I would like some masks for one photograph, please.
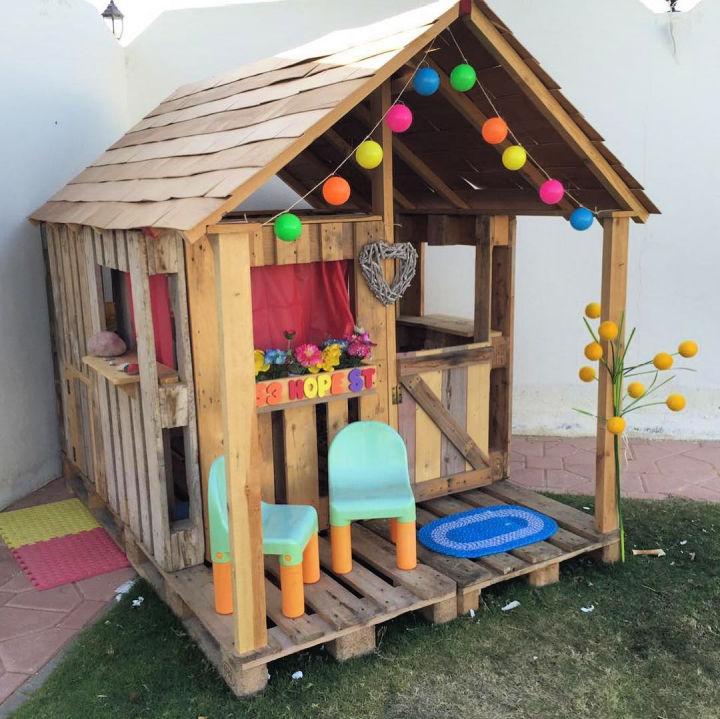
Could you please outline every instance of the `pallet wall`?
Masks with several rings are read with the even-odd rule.
[[[151,239],[138,232],[98,231],[85,227],[45,225],[44,233],[52,300],[52,320],[63,429],[63,448],[66,458],[117,519],[164,569],[171,571],[202,562],[204,555],[192,363],[182,238],[173,234]],[[102,278],[102,267],[130,273],[140,375],[133,381],[101,362],[85,362],[88,338],[106,326]],[[149,275],[168,273],[175,325],[177,371],[171,373],[174,382],[166,385],[167,375],[158,377],[149,293]],[[189,501],[189,518],[176,522],[171,521],[172,467],[168,429],[182,427],[186,478]]]
[[[384,307],[369,291],[356,262],[350,278],[351,303],[357,323],[366,329],[375,343],[372,363],[377,367],[374,392],[357,398],[328,400],[320,405],[304,405],[258,415],[258,450],[253,457],[253,471],[261,476],[264,500],[311,504],[319,510],[321,524],[327,524],[327,488],[324,482],[328,443],[352,419],[375,419],[397,425],[397,408],[392,401],[392,391],[395,385],[394,306]],[[212,241],[207,237],[186,247],[197,401],[202,481],[205,500],[209,469],[213,459],[223,452],[222,419],[220,398],[219,349],[215,272]],[[271,226],[239,225],[250,245],[252,266],[338,260],[354,260],[365,243],[384,239],[383,224],[378,218],[330,218],[326,221],[308,221],[303,223],[303,234],[294,244],[276,240]],[[252,321],[249,315],[237,321]]]

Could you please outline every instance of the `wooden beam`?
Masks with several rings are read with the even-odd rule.
[[[223,428],[220,381],[219,332],[215,291],[215,264],[213,246],[206,237],[194,244],[185,243],[185,260],[188,296],[191,322],[191,335],[200,467],[203,507],[207,508],[207,491],[210,468],[214,459],[223,453]],[[206,558],[210,561],[209,540],[209,528],[207,524],[207,513],[206,508],[204,514]]]
[[[354,149],[336,130],[330,129],[323,136],[332,144],[345,156],[352,153]],[[398,190],[394,188],[393,195],[396,202],[404,208],[409,209],[413,208],[413,204]],[[371,203],[364,198],[360,198],[362,204],[358,203],[359,208],[366,211],[372,211]],[[356,190],[353,190],[352,198],[356,198]]]
[[[618,528],[613,449],[613,436],[606,430],[605,419],[613,415],[613,387],[607,373],[603,371],[599,375],[598,404],[596,483],[596,495],[595,514],[598,530],[602,533],[608,533]],[[602,321],[611,320],[620,325],[626,304],[628,244],[629,236],[629,217],[603,219],[603,228],[602,293],[601,292]],[[603,342],[603,352],[606,357],[609,346],[607,342]],[[609,561],[617,558],[606,553],[605,558]],[[611,545],[610,551],[617,552],[617,545]]]
[[[492,248],[490,323],[493,330],[501,332],[505,343],[505,363],[501,366],[493,366],[490,375],[490,419],[489,442],[490,451],[502,454],[506,459],[503,475],[508,476],[507,459],[509,455],[512,427],[512,393],[514,330],[514,292],[516,219],[512,217],[494,217],[492,228]]]
[[[310,128],[249,179],[234,191],[228,199],[199,224],[184,234],[192,242],[205,235],[206,227],[219,221],[225,213],[231,210],[265,183],[289,162],[369,95],[426,46],[431,42],[459,16],[458,6],[454,4],[420,35],[391,59]]]
[[[306,196],[310,188],[307,187],[295,177],[286,168],[278,172],[278,177],[297,194],[301,197],[305,197],[305,201],[309,203],[314,209],[324,209],[323,203],[312,193]]]
[[[469,205],[455,192],[422,160],[400,139],[395,135],[391,133],[393,150],[404,162],[432,188],[449,202],[457,209],[469,209]],[[351,111],[369,127],[374,124],[372,116],[363,105],[359,104]]]
[[[264,646],[267,641],[264,565],[262,548],[261,487],[260,476],[252,471],[252,455],[259,453],[258,432],[255,405],[250,272],[250,234],[245,231],[234,234],[212,235],[210,239],[214,255],[218,327],[220,381],[229,519],[230,541],[233,569],[233,592],[235,652],[239,654]]]
[[[491,237],[494,218],[486,216],[480,216],[475,219],[475,228],[474,237],[476,241],[475,258],[474,317],[474,342],[487,342],[490,338],[491,326],[490,322],[492,290],[492,248]]]
[[[373,211],[383,217],[383,233],[385,242],[391,244],[395,242],[394,233],[395,212],[393,198],[393,134],[384,121],[377,128],[373,137],[383,148],[383,160],[379,168],[373,169],[371,178]],[[383,315],[382,330],[385,335],[384,347],[386,351],[385,362],[386,384],[379,390],[387,393],[388,423],[397,429],[398,425],[398,407],[393,401],[397,380],[395,306],[391,304],[383,307],[375,297]],[[388,110],[392,101],[390,80],[388,79],[371,95],[371,115],[374,125]],[[386,280],[391,283],[395,273],[395,261],[385,259],[383,269]]]
[[[621,203],[622,209],[630,209],[635,213],[634,220],[641,222],[647,221],[650,213],[560,103],[506,39],[491,20],[483,14],[477,6],[473,5],[470,15],[463,17],[463,21],[472,32],[499,62],[538,109],[569,144],[579,157],[585,161],[589,169],[617,201]]]

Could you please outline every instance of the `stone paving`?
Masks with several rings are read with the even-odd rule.
[[[111,603],[117,587],[135,574],[132,569],[125,569],[42,592],[34,589],[7,549],[0,542],[0,704],[0,717],[42,683],[31,680],[86,626],[98,618]],[[630,440],[625,452],[626,460],[623,477],[624,493],[627,497],[655,499],[679,496],[697,500],[720,501],[720,442],[698,442]],[[528,488],[563,493],[594,494],[595,440],[591,438],[528,437],[514,436],[512,446],[512,481]],[[71,496],[62,480],[57,480],[9,508],[14,509],[65,499]]]
[[[624,447],[625,462],[622,471],[622,488],[624,496],[645,499],[660,499],[676,496],[697,500],[720,501],[720,442],[701,441],[689,442],[670,440],[630,440]],[[561,493],[594,494],[595,438],[523,437],[515,436],[512,441],[511,466],[511,478],[513,482],[531,489]]]
[[[8,550],[0,541],[0,704],[23,686],[45,666],[74,637],[86,626],[101,615],[111,602],[119,585],[135,575],[133,569],[127,568],[45,591],[39,591],[34,588]],[[15,509],[67,499],[73,495],[66,490],[64,480],[56,480],[8,509]]]

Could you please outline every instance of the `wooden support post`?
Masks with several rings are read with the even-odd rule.
[[[490,413],[489,444],[490,452],[500,458],[502,466],[493,468],[495,475],[508,476],[510,440],[512,429],[511,413],[512,405],[513,341],[514,327],[514,279],[516,220],[514,217],[493,217],[492,226],[492,263],[491,272],[492,284],[490,308],[490,325],[492,329],[501,332],[506,344],[507,357],[504,366],[492,368],[490,375]]]
[[[476,251],[475,258],[475,284],[474,293],[475,297],[474,314],[474,342],[487,342],[490,338],[490,320],[492,289],[492,228],[495,218],[487,216],[476,217],[475,228]]]
[[[375,638],[375,626],[368,626],[360,628],[356,631],[344,635],[326,644],[327,650],[335,660],[341,662],[373,653],[376,647]]]
[[[383,147],[383,161],[379,168],[375,169],[372,176],[372,203],[374,212],[382,216],[385,242],[394,243],[393,161],[393,135],[386,123],[382,121],[376,130],[374,138]],[[399,427],[397,405],[393,403],[393,392],[397,384],[396,359],[395,305],[390,305],[385,308],[383,327],[386,348],[385,367],[387,380],[384,389],[387,393],[388,423],[395,428]],[[391,104],[391,82],[387,79],[371,97],[371,117],[375,123],[386,113]],[[388,282],[392,282],[395,270],[395,262],[386,259],[384,269],[385,276]]]
[[[166,491],[166,471],[157,374],[156,356],[149,279],[147,238],[140,232],[132,232],[127,235],[127,247],[137,341],[137,351],[140,379],[140,393],[143,415],[143,425],[147,458],[149,501],[152,518],[152,543],[155,560],[165,569],[173,570],[170,541],[169,512]]]
[[[550,564],[527,575],[527,580],[529,585],[535,587],[544,587],[558,582],[560,577],[560,562]]]
[[[262,545],[261,508],[261,479],[251,471],[251,456],[259,451],[255,408],[251,285],[250,280],[250,232],[231,233],[211,235],[215,264],[219,351],[220,384],[229,517],[230,543],[233,568],[233,591],[235,653],[241,654],[265,645],[267,641],[264,569]]]
[[[613,414],[613,390],[611,381],[606,372],[601,372],[599,376],[596,475],[596,499],[595,512],[597,528],[602,533],[612,532],[618,528],[613,449],[613,437],[606,429],[605,420]],[[601,295],[602,321],[611,320],[620,325],[626,302],[629,217],[603,219],[603,228],[602,291]],[[615,561],[619,546],[615,544],[603,549],[603,558],[607,561]],[[603,341],[603,351],[606,356],[608,344]]]
[[[185,243],[185,259],[188,299],[190,312],[191,336],[201,482],[203,507],[207,507],[207,489],[210,467],[213,460],[223,452],[223,431],[220,392],[220,373],[217,307],[215,292],[215,265],[213,248],[208,238],[204,237],[193,244]],[[207,524],[207,512],[204,510],[205,556],[209,561],[209,532]]]

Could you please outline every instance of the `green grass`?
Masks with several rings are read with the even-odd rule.
[[[627,502],[628,547],[665,548],[666,558],[633,557],[623,566],[605,567],[582,558],[563,566],[561,583],[537,591],[521,581],[502,584],[484,594],[484,608],[472,619],[466,616],[445,626],[432,626],[412,615],[393,621],[379,631],[379,648],[375,655],[338,666],[320,649],[270,664],[271,680],[263,696],[237,701],[167,609],[144,583],[140,585],[101,622],[84,633],[42,689],[13,716],[17,719],[164,718],[176,719],[287,718],[437,719],[447,717],[490,719],[634,719],[718,719],[720,706],[720,507],[683,501]],[[503,614],[499,608],[516,598],[522,607]],[[129,600],[141,594],[146,598],[141,608],[131,608]],[[305,673],[302,681],[290,681],[291,672],[300,669]],[[594,604],[596,610],[584,615],[579,607]],[[578,507],[589,500],[571,499]]]

